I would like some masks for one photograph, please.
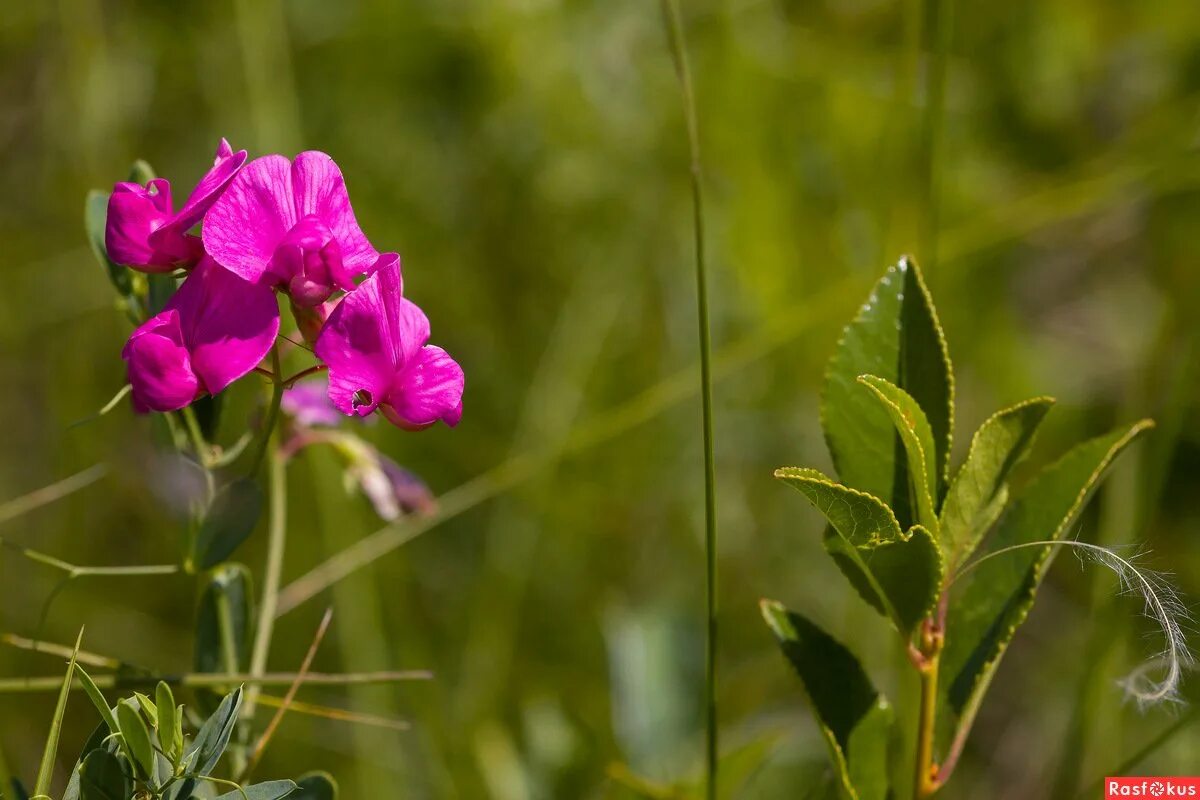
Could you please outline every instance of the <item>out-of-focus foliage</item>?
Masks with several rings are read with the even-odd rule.
[[[436,681],[345,691],[305,688],[300,698],[411,719],[411,732],[392,732],[289,713],[263,763],[264,776],[328,769],[352,798],[387,785],[404,797],[626,797],[620,775],[685,784],[699,773],[702,680],[702,506],[686,153],[678,98],[657,6],[633,0],[442,0],[414,3],[220,0],[210,3],[68,1],[8,4],[0,22],[0,276],[3,280],[0,497],[15,497],[102,460],[112,468],[100,484],[3,525],[0,536],[82,564],[165,563],[176,558],[187,476],[153,460],[152,427],[125,407],[78,428],[122,386],[119,350],[128,329],[79,224],[86,191],[123,179],[135,156],[188,187],[222,134],[253,153],[320,148],[336,154],[368,237],[403,254],[406,291],[430,313],[437,338],[467,369],[467,412],[461,427],[410,435],[375,425],[366,435],[441,494],[516,454],[541,452],[584,428],[565,460],[491,475],[504,489],[281,618],[271,666],[295,668],[328,601],[337,616],[314,670],[434,669]],[[1200,471],[1194,310],[1200,291],[1194,232],[1200,209],[1200,12],[1190,2],[957,4],[948,70],[946,119],[936,154],[941,198],[936,252],[918,251],[921,60],[905,38],[918,3],[703,0],[685,8],[701,115],[714,291],[722,610],[720,711],[734,797],[795,797],[795,786],[829,780],[822,738],[757,613],[759,593],[803,610],[826,629],[864,631],[858,655],[889,697],[906,674],[881,619],[824,567],[819,521],[770,475],[778,463],[828,465],[816,415],[823,366],[839,331],[883,265],[908,250],[920,259],[953,349],[960,431],[973,431],[991,410],[1042,392],[1061,401],[1040,432],[1033,463],[1132,417],[1153,416],[1161,425],[1119,466],[1080,525],[1081,537],[1111,545],[1144,538],[1187,595],[1200,596],[1193,488]],[[1070,796],[1172,721],[1125,707],[1111,682],[1152,648],[1109,580],[1060,558],[992,687],[950,793],[973,797]],[[171,672],[189,668],[195,587],[177,576],[75,579],[40,613],[61,574],[0,550],[0,630],[70,642],[81,624],[105,633],[105,654]],[[294,463],[287,579],[380,527],[365,499],[342,491],[336,455],[314,449]],[[8,768],[34,774],[54,696],[0,694],[0,742]],[[1142,767],[1162,773],[1188,771],[1199,735],[1186,727]],[[0,649],[2,675],[62,675],[62,658]],[[96,721],[79,695],[67,711],[60,753],[78,753]],[[228,398],[226,421],[249,407],[251,383]],[[261,529],[238,552],[251,565],[263,558]]]

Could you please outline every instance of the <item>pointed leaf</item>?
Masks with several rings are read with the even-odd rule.
[[[240,710],[243,692],[240,687],[224,697],[218,708],[204,723],[193,742],[188,746],[185,757],[190,765],[190,772],[203,776],[209,775],[226,749]]]
[[[281,800],[281,798],[296,796],[297,784],[289,780],[277,780],[244,787],[243,791],[235,790],[218,796],[215,800]]]
[[[860,376],[859,381],[873,393],[887,412],[899,435],[907,457],[908,475],[916,501],[916,519],[938,539],[939,527],[936,509],[938,500],[939,482],[934,456],[936,451],[931,427],[923,411],[908,393],[886,380],[872,375]]]
[[[312,772],[302,776],[297,781],[298,789],[295,793],[289,796],[290,800],[338,800],[338,786],[332,775],[324,772]]]
[[[149,721],[151,727],[158,727],[157,708],[155,702],[146,695],[140,692],[135,691],[134,696],[142,712]]]
[[[1050,544],[1011,550],[988,560],[963,578],[964,586],[956,586],[948,617],[945,648],[941,658],[941,687],[946,707],[957,720],[959,727],[969,727],[990,681],[1017,628],[1025,619],[1056,548]],[[1154,425],[1148,419],[1079,444],[1039,474],[1000,521],[988,546],[991,553],[1026,544],[1059,541],[1069,529],[1112,461],[1136,438]]]
[[[151,741],[149,730],[144,719],[140,713],[135,701],[124,699],[117,703],[116,716],[122,737],[131,753],[139,775],[144,779],[151,779],[155,773],[156,757]]]
[[[179,751],[175,749],[175,732],[177,724],[176,715],[176,705],[170,687],[164,682],[160,681],[157,685],[155,699],[157,711],[159,741],[164,751],[169,758],[173,758]]]
[[[998,412],[983,423],[973,437],[967,456],[949,488],[941,514],[943,551],[953,567],[964,562],[996,519],[1003,505],[1002,499],[999,508],[994,507],[998,495],[1005,491],[1005,484],[1013,468],[1030,449],[1037,429],[1054,402],[1053,398],[1041,397],[1028,400]]]
[[[263,505],[263,493],[257,482],[248,478],[239,478],[224,487],[217,493],[199,530],[196,541],[197,560],[201,568],[206,569],[214,567],[228,559],[253,531],[261,516]]]
[[[101,716],[102,720],[108,728],[110,732],[115,733],[119,731],[116,719],[102,692],[82,666],[77,664],[76,668],[77,676],[86,693]]]
[[[901,536],[901,528],[890,508],[875,496],[834,482],[817,470],[805,468],[786,467],[775,470],[775,476],[802,492],[819,511],[824,514],[832,526],[852,545],[872,545],[894,540]]]
[[[34,795],[40,796],[48,794],[53,776],[54,765],[64,716],[73,680],[83,633],[81,629],[72,653],[57,702],[35,784]]]
[[[887,748],[893,725],[894,712],[885,698],[875,689],[858,661],[852,653],[805,617],[787,610],[778,602],[763,600],[760,605],[763,616],[778,640],[785,656],[800,677],[838,774],[841,796],[853,800],[882,800],[888,796]]]
[[[907,488],[907,463],[889,414],[856,383],[860,375],[869,374],[886,380],[910,393],[925,414],[931,427],[935,450],[934,471],[941,483],[945,478],[953,424],[953,378],[946,343],[931,299],[916,263],[906,258],[886,271],[853,321],[847,325],[826,374],[821,407],[822,426],[841,482],[881,498],[892,507],[903,526],[913,523]]]

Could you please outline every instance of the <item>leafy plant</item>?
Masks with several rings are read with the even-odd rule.
[[[1026,617],[1058,546],[1076,546],[1111,568],[1146,599],[1149,614],[1162,626],[1168,642],[1166,678],[1155,684],[1139,673],[1133,691],[1148,701],[1171,696],[1178,681],[1180,661],[1186,660],[1172,593],[1125,559],[1099,547],[1063,539],[1113,460],[1153,424],[1146,419],[1079,444],[1037,474],[1019,491],[1009,490],[1014,468],[1028,453],[1037,430],[1055,401],[1040,396],[994,413],[974,434],[964,462],[952,471],[949,456],[954,428],[954,378],[946,343],[932,299],[915,262],[904,258],[880,279],[837,345],[825,379],[820,417],[839,481],[807,468],[782,467],[774,475],[799,491],[827,518],[823,546],[859,596],[892,623],[921,682],[912,796],[923,799],[937,792],[951,776],[988,687],[1016,631]],[[842,798],[877,800],[895,795],[888,762],[889,744],[898,734],[894,712],[850,650],[801,614],[764,599],[761,612],[805,688],[832,759]]]

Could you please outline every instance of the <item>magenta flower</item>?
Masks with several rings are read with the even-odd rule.
[[[218,265],[210,258],[204,258],[178,289],[162,311],[134,330],[121,355],[127,363],[134,407],[139,412],[182,409],[203,393],[216,394],[257,366],[274,344],[280,325],[278,302],[270,288],[251,284]]]
[[[203,230],[204,247],[220,264],[249,281],[282,288],[299,307],[313,307],[325,301],[337,289],[350,292],[354,287],[353,276],[370,270],[379,257],[356,222],[341,172],[332,159],[322,152],[303,152],[290,162],[281,155],[270,155],[251,161],[207,213]]]
[[[179,267],[190,267],[198,262],[204,253],[200,237],[187,234],[200,220],[230,183],[247,159],[246,150],[234,153],[226,140],[222,139],[217,151],[213,166],[198,184],[178,213],[173,212],[170,184],[166,179],[152,179],[145,187],[133,182],[118,182],[109,200],[106,229],[106,248],[112,260],[140,271],[154,273],[171,271]]]
[[[415,304],[401,296],[400,266],[394,261],[374,272],[335,307],[315,344],[315,354],[329,366],[329,397],[342,413],[364,417],[379,408],[388,420],[401,427],[414,430],[430,426],[440,419],[452,427],[461,420],[464,374],[460,366],[441,348],[427,344],[430,334],[429,320]]]

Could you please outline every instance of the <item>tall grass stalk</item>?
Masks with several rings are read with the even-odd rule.
[[[717,575],[717,537],[712,399],[711,334],[706,270],[701,157],[694,93],[682,22],[677,0],[661,0],[672,55],[681,91],[689,145],[697,299],[705,481],[705,573],[707,630],[706,637],[705,702],[706,737],[706,796],[712,800],[716,797],[718,761],[718,737],[716,687],[716,653],[718,632]]]

